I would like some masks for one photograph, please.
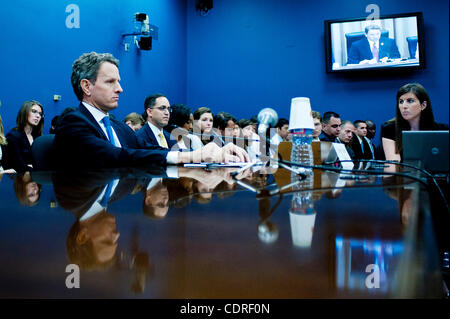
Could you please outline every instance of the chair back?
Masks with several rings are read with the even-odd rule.
[[[406,38],[408,45],[408,50],[410,55],[410,59],[412,59],[416,58],[416,52],[418,40],[418,37],[416,36],[412,36]]]
[[[32,147],[33,169],[39,171],[46,171],[53,170],[55,167],[54,157],[55,158],[53,143],[54,141],[54,134],[47,134],[39,137],[33,142]]]

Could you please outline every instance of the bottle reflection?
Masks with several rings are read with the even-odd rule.
[[[299,182],[292,186],[294,191],[296,191],[293,195],[289,212],[292,241],[295,247],[310,248],[311,246],[316,215],[316,212],[314,208],[313,199],[314,175],[309,175],[303,180],[299,176],[292,173],[291,178],[291,182]]]

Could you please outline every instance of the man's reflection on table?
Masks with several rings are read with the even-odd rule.
[[[26,172],[18,175],[14,178],[14,188],[16,196],[18,200],[21,205],[31,207],[35,205],[39,202],[42,186],[33,181],[30,172]]]
[[[131,193],[136,183],[136,179],[120,178],[120,174],[116,171],[94,173],[80,173],[76,175],[64,173],[54,173],[52,177],[54,189],[57,200],[61,207],[75,215],[76,220],[70,229],[66,240],[67,254],[70,262],[76,264],[83,270],[108,269],[113,263],[120,234],[117,230],[116,218],[107,211],[109,203],[119,199]]]
[[[166,182],[161,178],[153,178],[149,183],[144,191],[143,211],[144,215],[150,218],[155,219],[161,219],[165,217],[168,211],[169,205],[168,206],[169,198],[169,193],[167,187],[164,182]]]

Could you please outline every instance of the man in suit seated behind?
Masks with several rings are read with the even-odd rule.
[[[393,59],[400,58],[400,54],[394,39],[392,39],[385,37],[381,37],[381,28],[377,25],[370,25],[365,28],[365,38],[354,42],[349,49],[347,64],[372,64],[382,62],[387,62],[388,59]]]
[[[147,123],[141,129],[136,132],[137,136],[143,139],[150,144],[171,149],[176,144],[176,140],[171,138],[169,133],[163,129],[169,123],[171,108],[168,98],[161,94],[154,94],[147,97],[144,103],[145,111],[147,115]]]
[[[109,112],[117,108],[119,96],[123,91],[121,85],[117,59],[110,54],[100,54],[92,52],[81,55],[73,64],[71,80],[74,91],[80,101],[80,105],[78,109],[63,116],[56,130],[54,144],[60,168],[71,170],[76,169],[86,169],[110,167],[123,167],[153,164],[160,165],[207,161],[212,162],[244,162],[249,161],[248,155],[243,149],[231,144],[220,148],[215,143],[210,143],[193,152],[184,152],[170,151],[159,146],[152,145],[137,137],[133,130],[122,122],[109,117]]]

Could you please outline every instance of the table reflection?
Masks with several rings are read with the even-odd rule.
[[[148,298],[291,298],[392,297],[399,288],[396,276],[400,272],[408,273],[407,280],[428,282],[415,272],[434,272],[425,253],[432,243],[427,241],[411,250],[411,244],[419,235],[409,231],[412,225],[416,228],[420,220],[412,181],[399,177],[390,179],[374,176],[353,176],[317,170],[304,178],[282,168],[267,174],[252,169],[233,176],[234,169],[205,170],[196,168],[161,168],[120,169],[72,173],[54,172],[4,176],[0,183],[0,194],[5,211],[0,214],[0,255],[6,261],[0,264],[0,285],[9,289],[0,290],[1,297],[119,297],[140,296]],[[65,288],[65,268],[68,263],[77,264],[81,270],[81,288],[75,292]],[[365,283],[367,265],[376,265],[380,271],[380,289],[369,289]],[[19,183],[23,194],[38,195],[30,200],[20,200],[15,196]],[[413,260],[417,253],[421,256],[423,264]],[[22,278],[20,285],[10,285],[18,278]],[[34,265],[32,269],[25,269],[22,265]]]

